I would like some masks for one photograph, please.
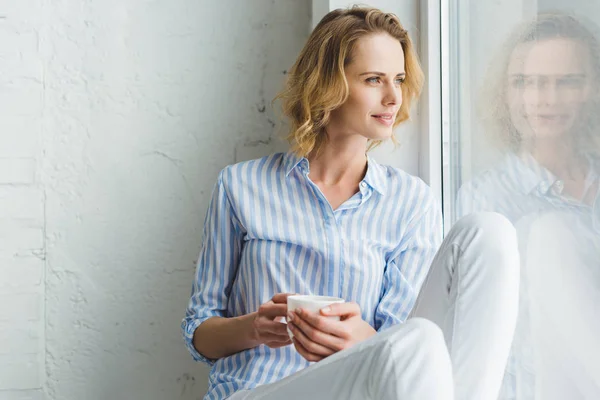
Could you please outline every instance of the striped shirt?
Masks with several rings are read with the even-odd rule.
[[[594,205],[590,206],[563,194],[564,185],[558,178],[540,164],[529,154],[517,155],[509,152],[499,165],[484,172],[459,190],[457,202],[457,215],[460,217],[476,211],[490,211],[497,212],[505,216],[514,224],[527,220],[533,220],[549,212],[568,213],[574,231],[578,232],[581,243],[581,251],[589,252],[590,267],[596,268],[600,242],[600,202],[597,194]],[[529,305],[523,299],[528,298],[526,281],[522,279],[519,309],[519,317],[499,399],[506,400],[535,400],[536,384],[536,377],[531,342]],[[591,157],[587,157],[589,172],[586,179],[586,190],[591,190],[598,179],[600,171],[598,161]],[[527,232],[518,232],[523,239],[527,236]]]
[[[275,382],[310,365],[291,345],[276,350],[263,345],[216,360],[209,360],[197,352],[192,343],[193,333],[198,326],[211,317],[234,317],[254,312],[277,293],[286,292],[305,294],[336,296],[358,303],[364,320],[378,331],[406,321],[442,238],[440,207],[427,185],[420,180],[396,168],[380,165],[368,156],[367,171],[356,194],[334,210],[320,190],[309,178],[309,160],[287,152],[229,166],[220,172],[206,216],[203,241],[189,303],[182,327],[185,342],[194,359],[210,364],[209,389],[205,399],[224,399],[239,390]]]
[[[459,217],[474,211],[494,211],[506,216],[513,224],[525,216],[550,210],[557,210],[570,211],[580,219],[587,220],[587,228],[597,233],[600,232],[600,204],[592,207],[562,194],[564,184],[548,170],[542,166],[529,154],[519,156],[513,153],[508,153],[499,165],[482,173],[472,181],[464,185],[459,191],[457,205],[457,213]],[[586,190],[590,189],[599,178],[600,166],[595,158],[586,156],[589,167],[589,172],[586,178]]]

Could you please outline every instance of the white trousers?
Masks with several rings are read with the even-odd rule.
[[[346,350],[337,353],[299,372],[277,382],[234,394],[230,399],[293,400],[328,400],[332,399],[365,400],[375,399],[424,400],[495,400],[498,394],[508,356],[517,317],[519,278],[519,257],[515,230],[507,219],[496,213],[475,213],[463,218],[456,223],[440,247],[421,290],[411,316],[405,323],[386,330]]]
[[[527,233],[521,241],[524,282],[526,282],[523,301],[528,308],[529,319],[526,325],[530,330],[530,338],[525,345],[532,356],[528,366],[534,376],[534,382],[522,382],[521,385],[533,385],[532,396],[517,396],[518,399],[560,400],[565,399],[600,399],[600,393],[600,312],[600,260],[598,250],[600,246],[592,240],[591,233],[577,228],[572,215],[556,212],[543,215],[526,224],[519,224],[519,230]],[[514,355],[521,358],[523,353]]]

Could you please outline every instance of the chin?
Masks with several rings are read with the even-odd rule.
[[[563,123],[548,124],[538,123],[532,120],[531,125],[532,132],[536,139],[550,139],[555,140],[568,137],[573,128],[573,123],[570,121],[566,121]]]
[[[381,129],[369,132],[365,137],[370,140],[375,140],[384,141],[391,138],[393,134],[393,130],[394,129],[390,128],[389,129],[381,130]]]
[[[534,136],[541,139],[546,138],[559,138],[564,136],[568,136],[569,131],[565,126],[558,127],[536,126],[532,127],[532,129]]]
[[[555,140],[559,141],[560,140],[567,140],[569,136],[566,132],[543,132],[545,133],[541,133],[538,137],[543,140],[546,139]]]

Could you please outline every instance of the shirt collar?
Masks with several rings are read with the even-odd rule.
[[[284,166],[286,178],[290,174],[292,170],[302,163],[307,169],[308,165],[308,161],[305,157],[301,157],[289,150],[284,157]]]
[[[382,166],[377,163],[374,159],[367,155],[368,164],[367,165],[367,171],[365,175],[364,180],[372,189],[376,191],[382,195],[385,195],[387,190],[387,179],[386,169]]]
[[[374,159],[367,155],[367,171],[363,180],[367,184],[374,190],[383,195],[385,194],[387,189],[386,172],[385,168],[378,164]],[[286,178],[291,172],[291,171],[297,167],[304,168],[308,173],[309,169],[309,164],[307,159],[298,155],[291,151],[288,151],[284,157],[284,166]]]
[[[506,160],[506,169],[511,179],[524,194],[529,194],[538,188],[546,193],[559,179],[550,171],[538,163],[536,159],[529,153],[516,154],[514,153],[508,153]],[[586,156],[589,166],[588,179],[593,178],[597,176],[598,162],[592,157]]]
[[[508,156],[511,163],[511,170],[513,181],[515,181],[523,193],[528,194],[538,188],[545,192],[556,182],[557,178],[548,170],[540,165],[530,153],[516,154],[512,153]]]

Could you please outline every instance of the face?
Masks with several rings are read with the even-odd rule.
[[[578,41],[557,38],[522,44],[513,51],[508,68],[508,77],[507,102],[513,124],[525,139],[564,139],[586,121],[582,111],[590,97],[592,72],[588,49]]]
[[[327,127],[327,132],[330,137],[355,137],[364,139],[383,140],[391,137],[396,116],[402,103],[402,94],[401,87],[405,78],[404,53],[400,42],[387,34],[374,34],[362,38],[357,41],[353,50],[351,62],[345,67],[345,74],[349,89],[349,96],[346,102],[339,108],[332,112],[330,122]]]

